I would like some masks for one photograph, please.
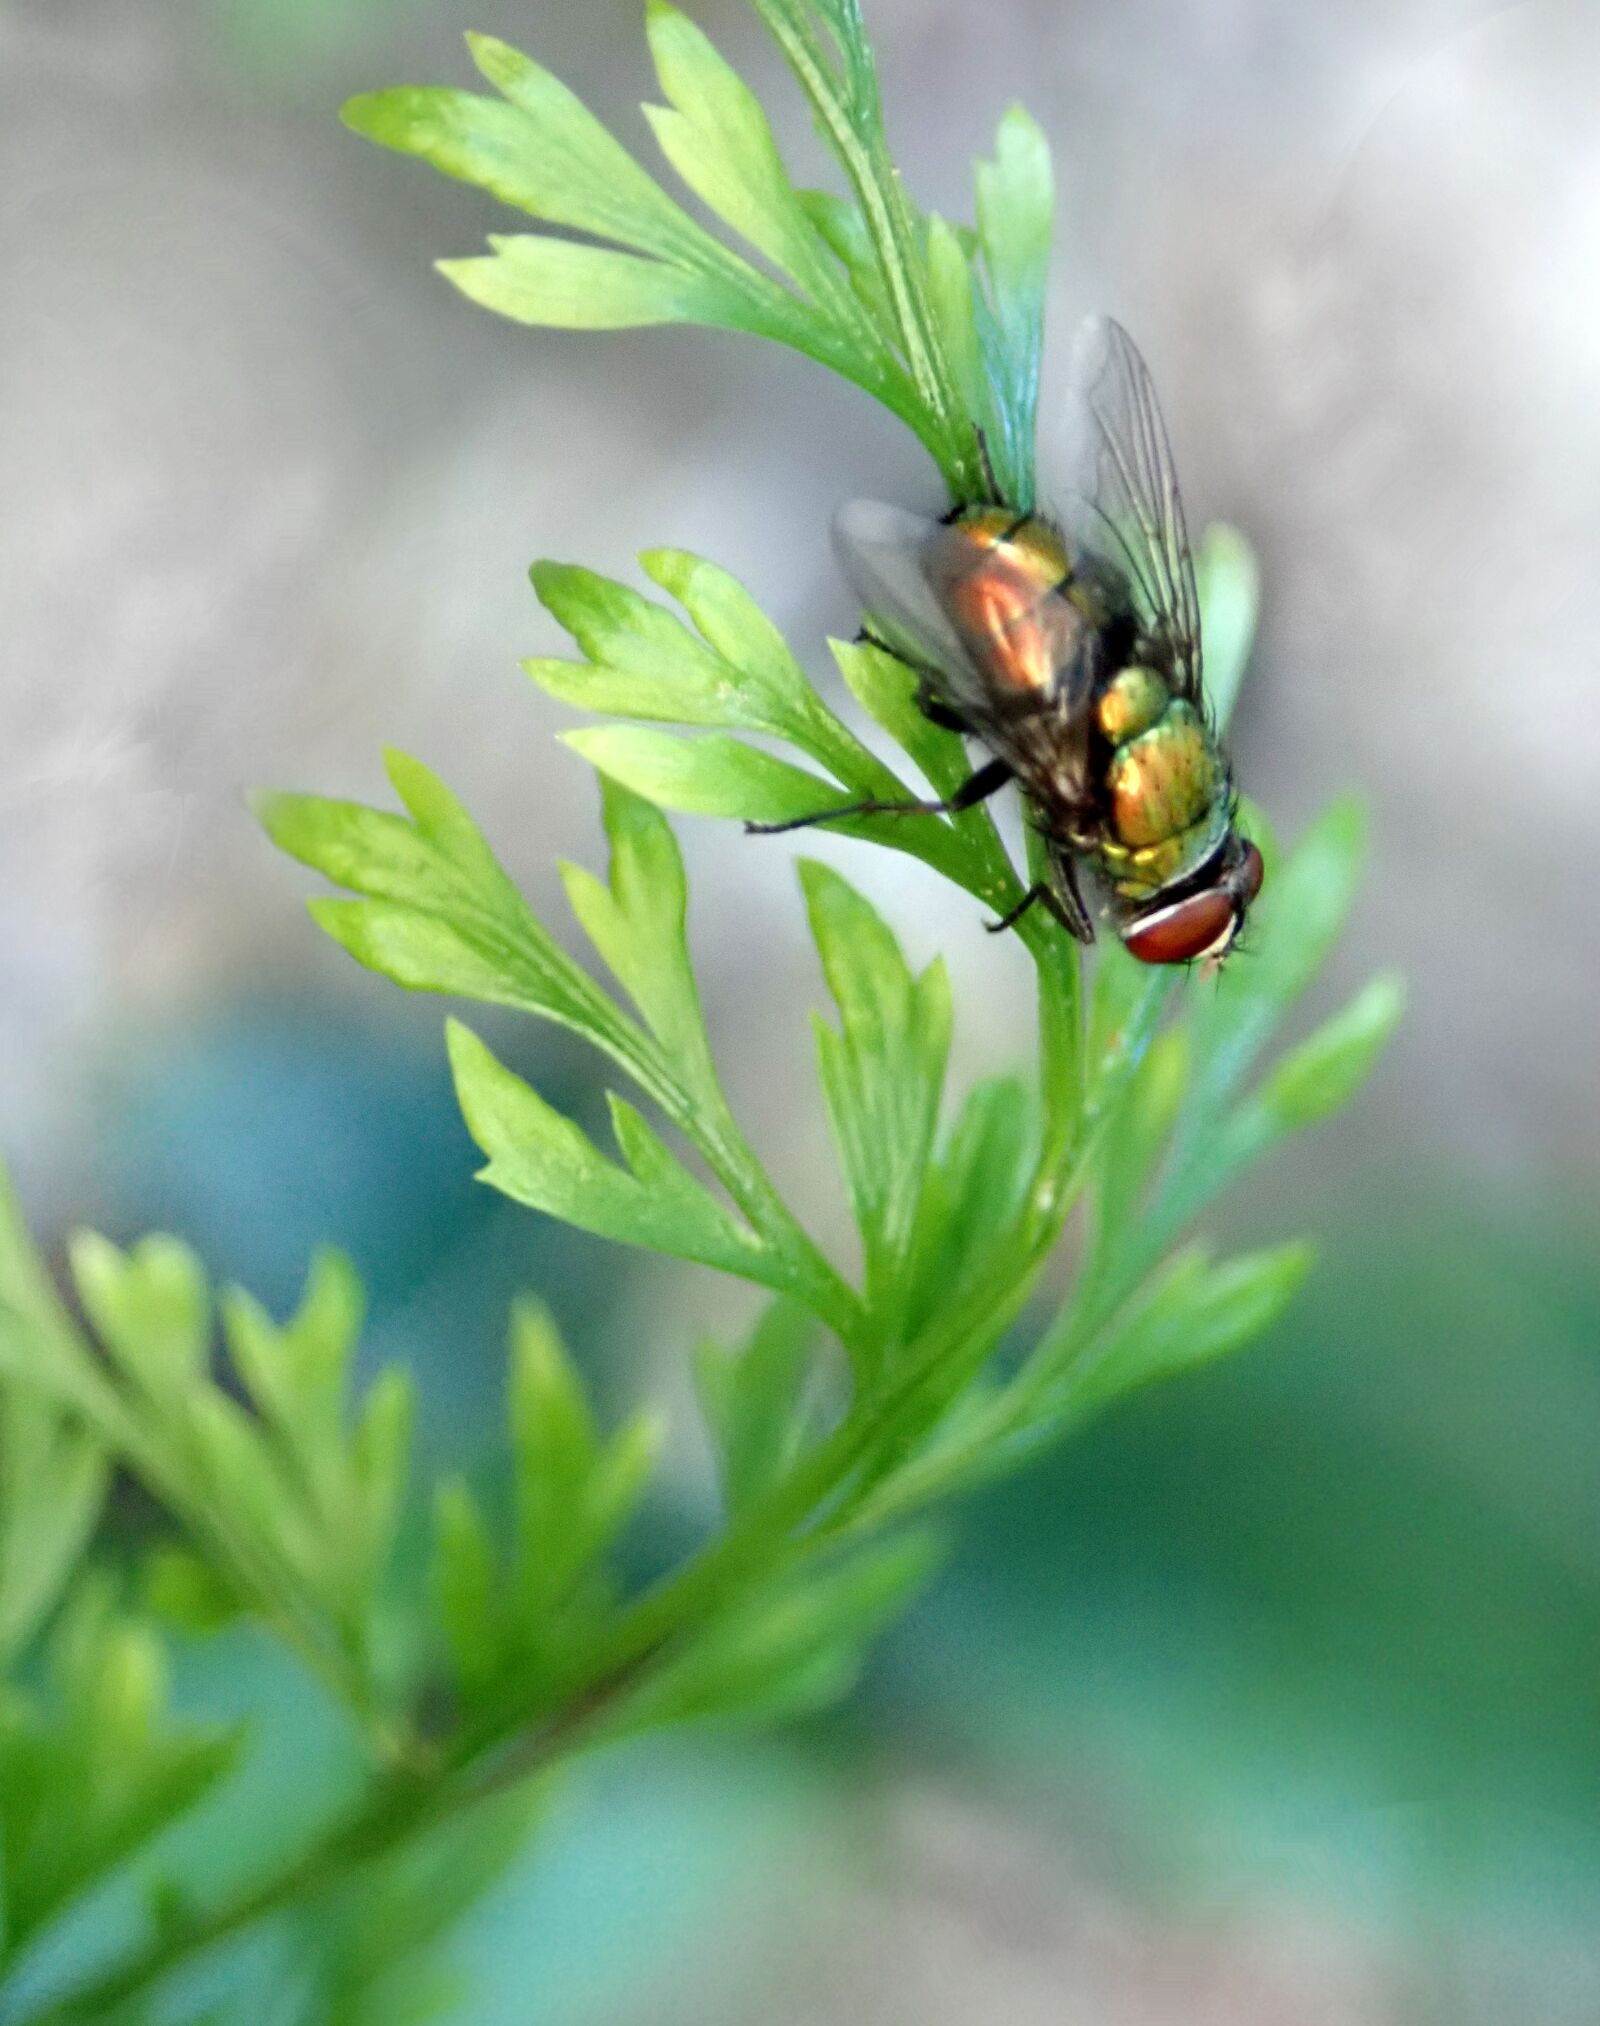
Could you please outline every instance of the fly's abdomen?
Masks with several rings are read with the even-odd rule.
[[[1217,846],[1228,824],[1228,784],[1225,768],[1201,716],[1188,701],[1173,696],[1165,679],[1153,669],[1135,667],[1122,670],[1105,688],[1097,703],[1098,724],[1110,750],[1104,778],[1105,831],[1098,851],[1107,872],[1120,891],[1132,899],[1146,897],[1198,868]]]

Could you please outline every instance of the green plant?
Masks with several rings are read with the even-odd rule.
[[[456,798],[415,759],[390,756],[401,814],[303,795],[265,796],[260,815],[276,844],[344,890],[311,912],[358,961],[404,985],[552,1020],[598,1049],[619,1082],[606,1149],[452,1020],[455,1086],[491,1185],[537,1212],[749,1281],[762,1296],[743,1344],[706,1343],[696,1367],[725,1524],[660,1581],[630,1593],[613,1553],[648,1488],[660,1430],[650,1413],[605,1430],[547,1314],[530,1300],[512,1318],[509,1418],[516,1493],[504,1522],[462,1481],[434,1487],[427,1571],[394,1551],[407,1498],[411,1387],[398,1372],[352,1388],[361,1291],[343,1260],[319,1259],[298,1314],[277,1325],[245,1294],[220,1297],[226,1376],[212,1373],[213,1293],[186,1247],[157,1237],[125,1253],[92,1236],[71,1249],[81,1323],[55,1295],[8,1201],[0,1222],[0,1634],[12,1679],[0,1711],[6,1971],[43,2023],[142,2016],[170,1972],[267,1916],[314,1912],[309,2018],[396,2018],[434,1991],[421,1959],[530,1832],[545,1774],[595,1744],[697,1717],[774,1713],[831,1696],[930,1566],[929,1514],[1131,1390],[1233,1350],[1283,1311],[1309,1261],[1296,1242],[1219,1261],[1189,1232],[1239,1171],[1354,1092],[1399,1014],[1400,988],[1385,978],[1262,1069],[1280,1023],[1323,968],[1356,889],[1361,820],[1346,802],[1311,827],[1270,869],[1253,956],[1165,1020],[1182,987],[1104,949],[1086,990],[1075,945],[1038,909],[1018,927],[1038,974],[1038,1065],[946,1098],[952,994],[941,962],[915,973],[880,914],[836,871],[802,863],[804,900],[835,1017],[817,1024],[819,1081],[860,1246],[853,1274],[828,1257],[769,1176],[722,1093],[689,954],[684,868],[663,810],[778,821],[833,800],[913,792],[824,697],[741,586],[705,560],[663,549],[642,558],[659,599],[574,566],[537,565],[533,584],[579,652],[529,669],[554,696],[615,719],[568,735],[601,775],[610,877],[563,868],[573,915],[615,984],[603,986],[533,914]],[[975,231],[915,212],[891,167],[871,59],[853,0],[753,0],[807,94],[849,195],[793,186],[758,103],[686,17],[652,0],[648,29],[666,99],[650,120],[674,169],[760,263],[692,220],[547,73],[498,42],[472,43],[497,97],[411,89],[356,100],[350,123],[585,239],[522,236],[445,270],[471,297],[527,322],[594,328],[679,319],[774,336],[860,385],[916,431],[960,500],[988,484],[979,431],[1006,497],[1028,502],[1050,202],[1048,151],[1025,115],[1010,113],[979,177]],[[294,1654],[360,1730],[368,1772],[311,1846],[209,1902],[158,1891],[145,1932],[76,1985],[48,1971],[52,1924],[226,1778],[242,1737],[177,1722],[165,1707],[161,1620],[196,1634],[240,1616]],[[914,856],[996,913],[1021,898],[1020,874],[983,809],[949,820],[853,819],[846,833]],[[940,795],[965,775],[962,743],[917,712],[907,670],[868,644],[833,649],[854,702]],[[1214,529],[1200,554],[1212,687],[1225,711],[1242,675],[1255,608],[1254,566],[1239,536]],[[111,1468],[135,1477],[172,1522],[134,1601],[84,1561]],[[1080,1264],[1064,1292],[1048,1269],[1070,1218],[1083,1223]]]

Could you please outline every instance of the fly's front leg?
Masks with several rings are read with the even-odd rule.
[[[1078,886],[1075,866],[1069,858],[1059,857],[1052,860],[1053,879],[1037,881],[1027,889],[1021,900],[1000,919],[985,925],[990,933],[999,933],[1013,926],[1034,904],[1042,904],[1068,934],[1084,945],[1092,945],[1095,939],[1093,924]]]
[[[1063,853],[1053,853],[1051,859],[1054,881],[1050,892],[1055,905],[1051,908],[1056,918],[1073,938],[1086,946],[1094,944],[1095,933],[1091,916],[1082,896],[1075,862]]]
[[[977,771],[954,795],[944,800],[862,801],[775,823],[745,822],[746,833],[771,835],[840,820],[874,815],[925,814],[929,815],[958,814],[975,806],[1000,789],[1011,777],[1010,763],[996,758]]]

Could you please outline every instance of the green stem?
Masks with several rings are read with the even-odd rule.
[[[224,1901],[190,1925],[170,1930],[135,1951],[125,1960],[23,2016],[17,2026],[95,2026],[150,1990],[183,1965],[269,1916],[338,1882],[352,1870],[410,1837],[425,1818],[427,1788],[385,1782],[355,1810],[277,1872]]]

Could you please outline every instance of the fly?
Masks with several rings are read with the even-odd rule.
[[[1007,927],[1040,903],[1080,942],[1094,941],[1094,923],[1079,883],[1079,866],[1091,867],[1123,946],[1147,964],[1219,963],[1235,942],[1263,880],[1261,854],[1238,830],[1232,774],[1205,702],[1198,593],[1167,433],[1149,370],[1126,332],[1112,319],[1089,320],[1074,354],[1075,487],[1059,520],[990,504],[967,506],[941,522],[881,503],[853,502],[838,513],[833,533],[840,562],[867,615],[867,636],[913,668],[924,714],[980,744],[990,756],[947,801],[862,802],[751,830],[772,832],[870,814],[956,814],[1014,780],[1045,843],[1046,874],[994,929]]]

